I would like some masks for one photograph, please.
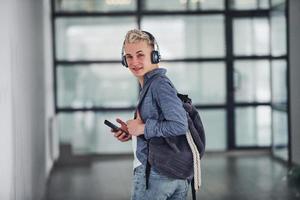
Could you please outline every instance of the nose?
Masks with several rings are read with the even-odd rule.
[[[131,64],[135,66],[136,65],[138,64],[138,58],[135,56],[133,56],[131,62]]]

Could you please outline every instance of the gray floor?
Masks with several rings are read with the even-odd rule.
[[[281,162],[272,158],[267,152],[259,152],[251,153],[207,153],[202,161],[203,185],[201,191],[197,193],[197,199],[206,200],[290,200],[300,199],[300,185],[299,180],[291,180],[288,175],[289,171],[288,167]],[[91,159],[91,162],[76,162],[66,165],[57,165],[52,172],[48,184],[46,200],[125,200],[130,198],[130,194],[132,170],[132,156],[104,156]]]

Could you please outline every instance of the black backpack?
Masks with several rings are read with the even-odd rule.
[[[193,156],[192,152],[185,135],[179,135],[181,136],[167,137],[168,138],[160,137],[155,137],[147,140],[148,148],[148,162],[146,168],[146,188],[148,188],[148,180],[150,172],[150,167],[153,166],[158,172],[171,178],[182,179],[187,179],[191,180],[192,185],[192,189],[193,199],[195,199],[195,190],[193,184]],[[205,150],[205,143],[206,141],[204,128],[199,114],[188,95],[177,93],[177,95],[182,102],[184,108],[186,112],[188,121],[188,127],[194,142],[196,146],[201,158],[203,157]],[[150,80],[150,82],[144,90],[141,96],[138,108],[151,84],[156,78],[156,76]],[[170,80],[164,75],[158,75],[167,79],[170,84],[174,87]]]
[[[192,103],[192,100],[187,96],[189,95],[185,95],[178,93],[177,94],[177,95],[182,102],[183,104],[183,106],[188,115],[187,115],[189,127],[191,134],[196,145],[201,158],[203,157],[205,150],[206,140],[204,128],[200,115],[196,108]]]
[[[193,156],[185,134],[180,136],[166,137],[168,138],[160,137],[155,137],[148,140],[148,161],[150,165],[155,167],[159,172],[171,178],[182,179],[191,179],[193,176]],[[193,140],[197,147],[198,152],[200,153],[200,157],[204,156],[205,148],[205,134],[202,122],[199,114],[196,108],[192,105],[191,100],[187,95],[183,95],[178,93],[177,95],[181,100],[183,104],[184,109],[186,110],[189,130],[192,136]]]

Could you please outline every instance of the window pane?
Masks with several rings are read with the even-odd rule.
[[[234,42],[234,55],[266,55],[270,54],[269,41],[269,23],[267,18],[254,18],[248,19],[242,18],[244,19],[234,19],[233,23],[233,27],[234,35],[233,34]]]
[[[234,61],[234,78],[235,100],[238,102],[269,102],[271,98],[270,79],[270,64],[268,60],[261,60],[257,61],[247,60],[241,61]]]
[[[208,110],[204,109],[203,110],[199,110],[200,115],[203,123],[206,135],[206,150],[209,151],[223,151],[227,149],[227,144],[226,133],[227,135],[226,129],[227,131],[226,124],[226,114],[225,110],[221,109]]]
[[[131,142],[121,142],[116,139],[110,131],[110,128],[103,124],[105,118],[115,123],[115,118],[120,118],[125,121],[132,118],[134,112],[114,112],[110,111],[108,112],[84,112],[86,113],[80,112],[64,114],[58,114],[58,121],[59,139],[60,143],[70,144],[72,148],[73,154],[109,153],[131,153],[132,149]]]
[[[62,0],[55,0],[55,7],[56,11],[79,11],[92,12],[99,11],[106,12],[111,11],[128,10],[132,10],[136,9],[136,1],[134,0],[117,0],[119,1],[111,0]]]
[[[208,16],[194,16],[180,16],[166,17],[164,16],[146,17],[142,19],[142,29],[151,31],[156,38],[160,47],[162,59],[178,59],[183,58],[206,57],[224,57],[225,53],[224,28],[224,18],[222,15]],[[156,25],[159,20],[160,26]]]
[[[278,6],[281,5],[285,5],[286,1],[287,0],[271,0],[271,3],[272,7]]]
[[[136,104],[138,96],[138,84],[135,77],[132,76],[129,71],[120,65],[116,64],[104,64],[102,65],[76,66],[68,67],[60,67],[57,69],[58,75],[57,74],[58,96],[58,106],[62,107],[65,106],[69,106],[74,108],[98,106],[109,107],[121,107],[132,106]]]
[[[270,7],[269,0],[259,0],[259,8],[262,9],[269,9]]]
[[[269,106],[260,106],[256,108],[249,107],[251,108],[236,108],[235,113],[236,125],[235,129],[236,133],[236,144],[238,147],[249,146],[271,146],[271,110]]]
[[[272,61],[272,103],[277,104],[282,104],[286,105],[287,103],[287,79],[286,81],[287,75],[287,65],[285,60],[276,60]]]
[[[272,114],[273,116],[273,121],[272,125],[273,131],[273,154],[285,160],[288,160],[288,129],[287,114],[288,113],[284,112],[273,110]]]
[[[181,93],[188,94],[192,99],[194,104],[225,104],[226,98],[226,83],[225,64],[222,62],[210,62],[206,63],[171,63],[161,64],[166,67],[168,71],[167,74],[174,84],[177,90]]]
[[[174,11],[193,10],[223,10],[224,8],[224,0],[213,0],[205,1],[197,0],[189,1],[187,0],[171,1],[151,0],[145,0],[144,2],[145,6],[145,10],[155,10]]]
[[[136,28],[136,23],[134,17],[116,17],[114,18],[102,17],[100,18],[58,18],[56,21],[56,46],[57,58],[60,59],[76,60],[77,59],[89,59],[93,60],[102,59],[121,59],[121,50],[124,37],[126,33],[129,29]]]
[[[268,9],[270,7],[269,4],[269,0],[229,0],[230,2],[230,7],[231,9],[240,10],[251,10],[264,9]]]
[[[282,12],[274,12],[273,10],[271,17],[271,46],[272,54],[273,56],[277,56],[286,55],[287,51],[287,47],[286,32],[287,31],[285,15],[284,11]]]
[[[257,1],[259,0],[230,0],[230,5],[231,9],[244,10],[257,9],[258,7]]]

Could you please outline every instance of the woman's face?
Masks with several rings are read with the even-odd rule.
[[[128,65],[129,70],[137,77],[143,77],[147,72],[151,71],[158,66],[156,65],[158,64],[152,64],[151,61],[151,53],[153,49],[150,45],[148,45],[146,41],[138,41],[140,42],[132,43],[126,43],[124,49],[126,61]]]

